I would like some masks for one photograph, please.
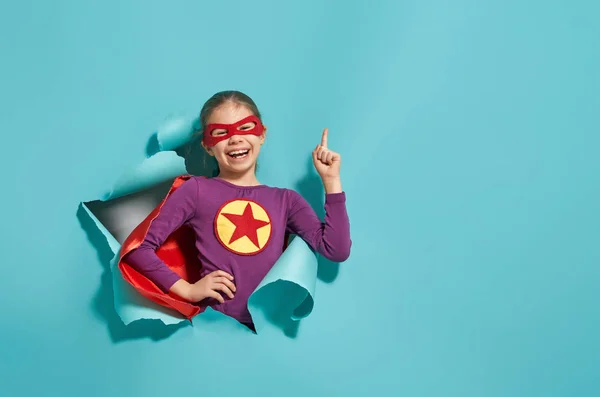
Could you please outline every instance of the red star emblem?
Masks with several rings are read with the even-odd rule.
[[[258,248],[260,248],[258,240],[257,231],[260,228],[269,224],[270,223],[254,218],[251,206],[249,202],[246,206],[242,215],[226,213],[221,214],[235,225],[235,230],[230,239],[228,244],[231,244],[236,241],[245,236],[249,238],[252,243]]]

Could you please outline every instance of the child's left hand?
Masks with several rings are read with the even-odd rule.
[[[314,165],[318,173],[324,182],[339,179],[340,177],[341,155],[328,149],[327,145],[328,135],[328,130],[326,127],[323,131],[321,143],[313,150],[313,159]]]

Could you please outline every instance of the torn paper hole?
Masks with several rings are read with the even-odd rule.
[[[168,325],[187,320],[180,313],[148,300],[132,287],[124,278],[117,266],[121,246],[136,226],[141,223],[165,197],[175,178],[188,173],[184,159],[174,151],[194,137],[194,119],[171,119],[160,128],[157,135],[161,151],[146,159],[138,166],[120,176],[108,193],[99,199],[81,203],[97,230],[101,232],[114,255],[109,265],[113,277],[114,308],[125,325],[143,319],[157,319]],[[249,298],[248,308],[253,317],[257,331],[278,323],[282,320],[299,320],[309,315],[313,308],[317,274],[317,257],[302,239],[294,238],[275,265]]]

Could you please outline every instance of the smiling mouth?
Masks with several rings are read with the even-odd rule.
[[[243,159],[247,157],[249,152],[249,149],[245,149],[243,150],[237,150],[227,153],[228,156],[234,159]]]

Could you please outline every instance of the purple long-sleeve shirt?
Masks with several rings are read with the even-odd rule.
[[[293,190],[265,186],[238,186],[218,178],[191,177],[169,196],[157,217],[152,221],[145,239],[139,247],[128,254],[128,263],[166,292],[181,277],[165,265],[155,252],[171,233],[186,223],[194,230],[196,237],[196,246],[202,266],[201,277],[216,270],[222,270],[233,275],[236,288],[234,299],[229,299],[224,293],[225,303],[210,304],[213,308],[244,323],[252,322],[247,306],[248,298],[282,254],[286,232],[298,235],[312,248],[325,257],[335,262],[345,261],[349,256],[351,247],[350,228],[346,205],[345,193],[326,194],[325,203],[325,221],[321,221],[305,199]]]

